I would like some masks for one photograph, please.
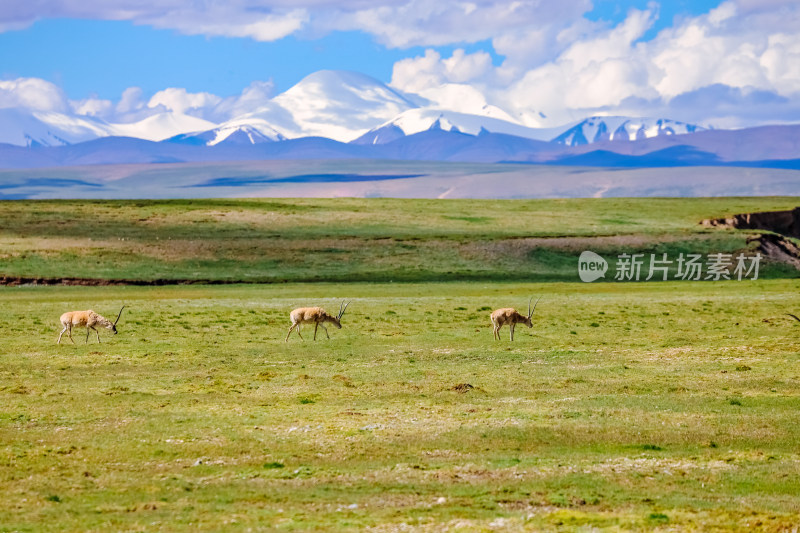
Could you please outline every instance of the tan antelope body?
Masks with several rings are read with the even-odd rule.
[[[87,328],[86,343],[88,343],[90,330],[94,330],[97,335],[98,343],[100,342],[99,332],[95,328],[95,326],[105,327],[117,335],[116,325],[120,317],[125,306],[123,306],[117,318],[113,323],[109,320],[102,316],[92,310],[67,312],[61,315],[60,322],[63,326],[58,338],[57,343],[59,345],[63,334],[66,330],[70,339],[74,344],[75,342],[72,336],[72,331],[73,327],[83,327]]]
[[[330,339],[325,323],[329,322],[335,325],[339,330],[342,327],[340,321],[349,303],[342,302],[338,315],[334,317],[328,313],[321,307],[304,307],[295,309],[290,313],[290,317],[292,324],[286,336],[285,342],[287,342],[292,331],[296,329],[298,335],[302,339],[300,332],[300,326],[303,324],[315,324],[314,335],[314,340],[316,340],[317,328],[321,327],[325,330],[327,338]]]
[[[514,331],[516,324],[524,324],[531,328],[532,326],[532,315],[539,300],[538,298],[532,310],[530,306],[531,298],[528,307],[528,315],[523,315],[513,308],[505,308],[494,310],[490,316],[493,327],[493,338],[499,340],[500,336],[499,330],[504,325],[508,325],[510,330],[510,338],[512,342],[514,338]]]

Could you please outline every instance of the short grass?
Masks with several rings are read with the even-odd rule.
[[[575,281],[577,255],[586,248],[613,256],[625,252],[677,254],[682,251],[697,253],[752,251],[746,240],[750,233],[699,226],[700,220],[745,212],[790,209],[800,204],[799,198],[715,198],[707,199],[450,200],[346,199],[257,199],[146,201],[0,201],[0,275],[59,278],[66,277],[135,280],[206,280],[263,282],[310,281],[421,281],[484,280]],[[762,272],[767,277],[791,277],[797,273],[779,267]]]
[[[800,522],[800,395],[800,325],[783,314],[798,311],[798,279],[715,282],[517,284],[481,282],[406,284],[301,284],[170,287],[15,287],[0,290],[0,531],[73,531],[444,530],[606,530],[789,531]],[[128,304],[115,337],[101,332],[103,342],[55,344],[58,317],[64,310],[90,308],[113,317],[123,302]],[[353,299],[341,328],[312,342],[310,329],[284,343],[290,308],[317,303],[334,310],[342,298]],[[530,294],[543,295],[532,329],[518,328],[515,342],[492,340],[488,310],[500,306],[524,307]]]

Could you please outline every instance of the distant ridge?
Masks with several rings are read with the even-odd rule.
[[[734,166],[795,169],[800,158],[800,125],[763,127],[739,130],[709,130],[688,134],[631,141],[606,141],[588,145],[570,146],[481,130],[476,135],[437,127],[381,143],[344,143],[321,137],[308,137],[276,141],[268,140],[254,144],[229,135],[224,141],[211,145],[205,144],[202,136],[179,136],[160,142],[124,137],[106,137],[72,145],[50,147],[38,146],[27,148],[0,143],[0,168],[35,168],[84,165],[165,163],[286,159],[346,159],[468,162],[477,163],[513,162],[534,164],[634,168],[701,166]],[[233,135],[247,135],[243,130]]]

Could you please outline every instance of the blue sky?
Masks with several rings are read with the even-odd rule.
[[[182,87],[194,92],[206,91],[223,96],[233,96],[255,80],[273,80],[276,92],[284,91],[312,72],[323,69],[341,69],[358,71],[389,83],[394,63],[404,58],[422,55],[427,47],[448,57],[456,47],[472,52],[482,50],[492,54],[495,65],[503,59],[495,53],[489,38],[476,43],[460,41],[444,46],[394,48],[380,44],[366,31],[336,31],[318,36],[291,35],[271,42],[256,41],[250,38],[196,35],[186,35],[172,29],[159,29],[131,21],[42,17],[26,27],[0,33],[0,78],[37,77],[56,83],[74,100],[94,94],[102,98],[117,98],[128,87],[139,86],[149,95],[167,87]],[[649,39],[671,24],[675,18],[705,13],[719,4],[720,0],[679,0],[659,3],[659,17],[643,39]],[[634,0],[624,1],[596,0],[591,10],[586,13],[586,19],[615,25],[623,21],[630,8],[646,9],[653,0]]]
[[[724,126],[798,119],[800,44],[800,8],[795,0],[559,0],[525,0],[500,4],[483,0],[339,0],[231,0],[221,3],[199,3],[188,0],[141,0],[134,9],[124,0],[39,0],[7,0],[0,8],[0,106],[29,105],[71,107],[81,112],[112,113],[133,87],[143,109],[162,101],[160,91],[177,87],[194,103],[201,92],[206,103],[239,96],[255,83],[266,98],[283,92],[310,73],[324,68],[360,71],[399,89],[436,98],[439,85],[461,84],[481,93],[490,102],[529,122],[543,116],[565,121],[584,113],[671,113],[681,120],[700,112]],[[20,94],[21,79],[39,82],[42,97],[32,99]],[[717,94],[724,99],[711,109],[685,108],[688,102],[713,101]],[[755,109],[735,111],[746,102]]]
[[[126,21],[113,21],[66,19],[44,19],[25,29],[0,33],[1,78],[38,77],[57,83],[75,100],[95,94],[102,98],[116,98],[128,87],[137,86],[150,95],[167,87],[182,87],[194,92],[207,91],[223,96],[236,95],[254,80],[273,80],[277,92],[284,91],[312,72],[327,69],[358,71],[388,83],[391,78],[393,64],[406,57],[424,53],[424,48],[417,46],[404,49],[388,48],[379,44],[368,33],[357,31],[337,31],[314,39],[291,35],[273,42],[261,42],[250,39],[214,36],[183,35],[174,30],[156,29]],[[491,42],[463,43],[457,46],[469,50],[491,50]],[[456,45],[433,47],[449,56]]]

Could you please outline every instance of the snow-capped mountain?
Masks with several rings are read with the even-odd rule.
[[[178,112],[162,112],[137,122],[124,124],[110,124],[111,135],[136,138],[153,141],[160,141],[182,133],[207,130],[216,127],[215,123],[199,118]]]
[[[259,108],[220,125],[206,130],[193,130],[168,140],[172,142],[213,145],[232,142],[253,144],[305,137],[323,137],[342,142],[351,141],[368,130],[416,106],[410,99],[371,77],[353,72],[324,70],[309,75],[287,91],[277,96]]]
[[[272,99],[269,104],[239,118],[243,122],[262,120],[270,124],[286,138],[317,136],[344,142],[352,140],[379,124],[417,106],[403,95],[371,77],[354,72],[323,70],[310,75],[288,90]]]
[[[20,146],[58,146],[82,142],[105,136],[113,135],[113,128],[108,124],[90,117],[74,116],[55,112],[33,111],[22,109],[6,108],[0,110],[0,142]]]
[[[625,117],[594,117],[559,128],[533,128],[524,125],[505,111],[488,103],[478,90],[467,85],[445,84],[417,95],[404,94],[369,76],[347,71],[322,70],[309,75],[291,88],[252,110],[221,123],[216,123],[176,111],[161,111],[137,122],[129,123],[108,123],[91,116],[20,109],[0,109],[0,142],[20,146],[57,146],[73,144],[103,137],[116,136],[156,141],[168,140],[174,143],[214,146],[220,144],[256,144],[308,137],[322,137],[336,141],[358,144],[381,144],[431,129],[476,135],[483,131],[572,146],[619,139],[631,140],[696,132],[704,128],[666,119],[640,119]]]
[[[177,143],[196,145],[216,146],[222,144],[257,144],[280,141],[286,139],[283,135],[262,119],[251,118],[249,119],[240,119],[229,121],[213,129],[199,132],[185,133],[171,137],[166,141]]]
[[[665,135],[676,135],[696,132],[707,129],[700,126],[666,119],[620,117],[621,116],[594,116],[569,126],[560,134],[552,138],[553,142],[569,146],[578,146],[602,141],[617,140],[633,141]]]
[[[110,136],[130,137],[156,141],[189,131],[200,131],[215,127],[214,123],[180,113],[166,112],[154,115],[137,122],[122,124],[111,124],[93,117],[53,112],[31,111],[20,109],[0,109],[0,142],[20,146],[64,146]]]
[[[460,113],[437,108],[426,107],[408,110],[364,134],[353,142],[357,144],[384,144],[402,137],[433,129],[438,129],[476,135],[483,131],[506,134],[536,140],[547,141],[560,133],[561,129],[544,129],[530,128],[509,120],[503,120],[491,116]]]

